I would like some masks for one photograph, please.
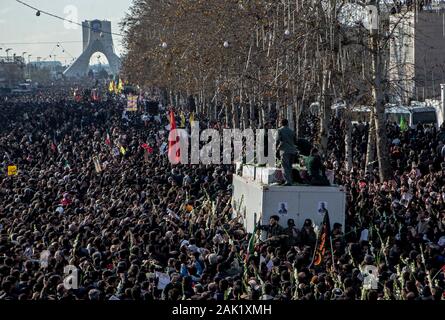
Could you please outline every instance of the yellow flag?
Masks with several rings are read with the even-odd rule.
[[[185,128],[186,124],[185,116],[183,112],[182,111],[180,115],[181,121],[180,127]]]
[[[124,88],[123,83],[123,82],[119,77],[118,88],[118,92],[120,93],[122,92]]]
[[[13,165],[15,166],[8,166],[8,176],[13,176],[18,174],[17,170],[17,166]]]
[[[126,154],[126,149],[122,146],[121,145],[120,150],[121,154],[124,155]]]
[[[110,81],[109,88],[109,92],[114,92],[115,88],[114,87],[114,81]]]

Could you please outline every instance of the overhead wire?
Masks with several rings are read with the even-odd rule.
[[[35,7],[28,4],[23,1],[19,0],[15,1],[19,3],[34,10],[39,13],[44,14],[45,14],[54,18],[64,21],[83,27],[93,30],[96,30],[91,27],[92,26],[82,24],[78,22],[70,20],[60,16],[51,13]],[[124,37],[124,35],[119,33],[115,33],[106,31],[100,30],[100,32],[117,36]]]
[[[43,45],[48,44],[67,43],[80,43],[83,41],[55,41],[51,42],[0,42],[0,45]]]
[[[20,45],[43,44],[56,44],[56,46],[51,50],[50,54],[42,59],[42,61],[46,61],[48,58],[52,58],[57,47],[59,47],[73,58],[74,62],[75,58],[70,52],[65,49],[61,43],[80,43],[83,41],[61,41],[59,42],[33,42],[25,43],[27,42],[19,43],[0,43],[3,45]],[[34,10],[39,14],[44,14],[57,19],[70,23],[92,30],[97,31],[97,29],[93,29],[91,26],[67,19],[65,18],[30,5],[22,0],[17,0],[15,1],[25,6]],[[105,31],[100,29],[99,32],[112,35],[123,37],[125,35],[118,33]],[[114,49],[114,44],[113,47]]]

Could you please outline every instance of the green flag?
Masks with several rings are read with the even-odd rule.
[[[400,124],[399,124],[401,131],[405,131],[408,130],[408,126],[404,117],[402,115],[400,119]]]
[[[256,242],[257,242],[256,240],[257,234],[256,236],[257,230],[257,225],[256,212],[254,215],[255,226],[254,224],[254,229],[248,243],[247,253],[245,257],[245,261],[247,262],[250,256],[254,255]]]

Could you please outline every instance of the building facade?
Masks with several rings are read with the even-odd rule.
[[[391,29],[390,50],[389,77],[393,95],[403,103],[408,103],[412,100],[423,101],[426,99],[440,99],[441,95],[441,89],[440,84],[445,82],[445,10],[441,9],[434,10],[430,9],[421,11],[415,10],[403,10],[396,14],[391,15],[390,20]]]

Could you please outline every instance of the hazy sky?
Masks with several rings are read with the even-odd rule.
[[[82,36],[81,27],[70,24],[66,27],[63,21],[43,14],[37,17],[35,11],[13,0],[0,0],[0,49],[0,56],[6,56],[5,49],[12,48],[10,53],[15,52],[18,56],[27,51],[26,58],[28,60],[28,54],[32,54],[31,60],[35,60],[40,57],[50,60],[50,53],[63,63],[70,63],[73,58],[78,56],[82,51]],[[112,22],[112,32],[120,33],[118,23],[123,19],[133,0],[23,0],[23,2],[53,14],[75,21],[75,16],[69,16],[77,10],[78,22],[95,19],[108,20]],[[118,55],[122,52],[121,37],[113,36],[115,49]],[[57,47],[57,42],[61,43],[62,47]]]

